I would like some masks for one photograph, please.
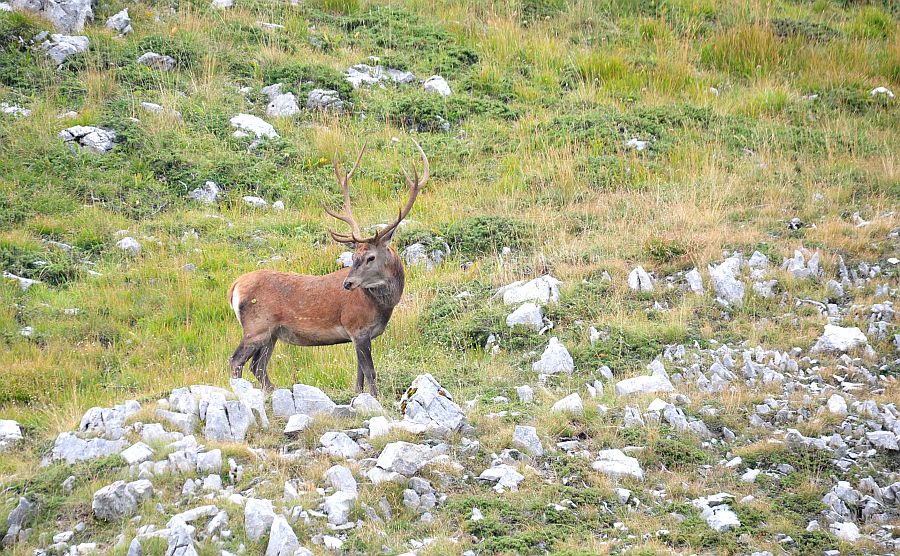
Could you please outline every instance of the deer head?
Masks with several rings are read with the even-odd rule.
[[[336,241],[354,249],[353,266],[343,285],[348,291],[358,288],[376,288],[384,285],[396,274],[400,259],[389,244],[397,228],[411,210],[419,193],[429,179],[429,164],[428,159],[418,142],[413,141],[423,160],[422,175],[412,164],[412,175],[401,165],[409,190],[406,204],[400,209],[397,219],[378,231],[372,237],[363,237],[360,228],[353,215],[349,189],[349,180],[358,168],[366,148],[365,143],[359,153],[353,166],[349,172],[343,174],[342,167],[336,155],[334,161],[334,169],[337,182],[343,190],[343,210],[339,214],[323,206],[326,213],[350,226],[350,234],[344,234],[329,230],[330,236]]]

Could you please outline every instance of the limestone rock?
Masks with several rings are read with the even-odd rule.
[[[577,392],[569,395],[559,400],[552,406],[551,411],[559,413],[566,413],[574,415],[581,415],[583,412],[583,403],[580,396]]]
[[[106,24],[106,28],[116,31],[121,35],[125,35],[133,31],[132,22],[128,12],[128,8],[124,8],[119,12],[107,19]]]
[[[176,60],[170,56],[166,55],[162,55],[154,52],[146,52],[137,58],[137,63],[144,65],[152,69],[160,71],[171,71],[176,66]]]
[[[430,373],[417,376],[401,398],[401,409],[405,421],[422,426],[440,433],[458,431],[465,423],[465,416],[460,407],[453,401],[452,397],[434,378]]]
[[[280,136],[272,125],[258,117],[248,114],[241,113],[235,116],[230,119],[230,124],[239,130],[235,132],[235,136],[241,136],[254,135],[257,139],[266,138],[276,138]]]
[[[868,345],[868,340],[858,327],[842,327],[834,325],[825,325],[823,334],[818,339],[811,349],[813,353],[824,352],[845,352]]]
[[[629,273],[627,282],[630,289],[634,291],[638,291],[649,292],[654,290],[654,282],[651,276],[645,270],[642,266],[638,266]]]
[[[108,152],[113,148],[116,135],[113,131],[91,126],[74,126],[61,131],[57,136],[65,142],[79,146],[100,154]]]
[[[2,451],[22,440],[23,436],[20,426],[17,421],[5,419],[0,419],[0,451]]]
[[[540,360],[532,364],[532,369],[546,375],[550,375],[562,373],[572,373],[574,370],[574,360],[566,348],[556,337],[552,337]]]
[[[79,32],[83,30],[86,23],[94,18],[93,9],[96,3],[92,0],[12,0],[12,6],[16,9],[37,13],[49,20],[59,32],[64,33]]]
[[[144,479],[127,483],[123,481],[117,481],[95,492],[92,502],[92,509],[95,516],[99,519],[105,521],[116,521],[134,514],[140,504],[150,499],[153,494],[153,487],[150,481]]]
[[[244,526],[245,532],[248,538],[253,541],[258,541],[268,533],[274,522],[275,518],[275,514],[272,501],[265,499],[247,498],[244,508]]]
[[[436,93],[443,97],[448,97],[452,95],[452,91],[445,78],[439,75],[434,75],[426,80],[423,85],[423,89],[427,92]]]
[[[558,302],[559,298],[559,286],[562,282],[550,275],[545,275],[529,281],[517,281],[502,287],[497,290],[496,295],[502,297],[504,304],[517,304],[527,302],[533,302],[545,304]]]
[[[626,455],[620,449],[606,449],[599,452],[597,460],[593,462],[592,467],[593,469],[613,478],[628,477],[632,477],[639,480],[643,480],[643,472],[637,459]]]
[[[294,556],[296,551],[300,548],[299,541],[295,532],[285,517],[281,515],[277,515],[273,519],[266,551],[264,556]]]
[[[635,394],[648,394],[662,392],[669,392],[674,391],[674,387],[669,379],[663,376],[657,375],[651,375],[649,376],[640,376],[622,380],[616,383],[615,390],[616,394],[620,396],[625,396]]]
[[[544,451],[542,444],[538,436],[536,428],[531,426],[527,426],[517,425],[514,430],[512,442],[513,446],[522,450],[530,455],[539,457],[543,455]]]
[[[526,327],[539,332],[543,327],[543,316],[540,307],[534,303],[528,302],[520,306],[506,317],[506,325],[511,328],[518,325]]]

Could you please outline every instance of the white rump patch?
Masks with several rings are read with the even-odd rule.
[[[241,322],[239,310],[240,306],[240,296],[238,291],[238,287],[236,286],[233,291],[232,294],[231,304],[237,319],[239,323]]]

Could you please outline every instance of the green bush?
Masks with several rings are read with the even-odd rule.
[[[52,285],[63,285],[77,278],[81,272],[73,255],[62,250],[54,248],[49,248],[37,242],[23,241],[6,238],[0,238],[0,268],[19,276],[37,280]]]
[[[292,62],[284,64],[267,67],[262,71],[262,80],[265,85],[269,85],[282,82],[284,91],[291,91],[297,93],[300,98],[301,102],[305,102],[305,98],[312,89],[318,88],[334,90],[338,91],[342,99],[347,100],[352,99],[353,91],[352,85],[347,81],[342,73],[328,66]]]
[[[497,252],[505,246],[518,251],[529,249],[534,243],[533,233],[529,225],[522,221],[500,216],[478,216],[464,219],[450,224],[444,231],[443,235],[453,251],[468,256],[479,256]]]

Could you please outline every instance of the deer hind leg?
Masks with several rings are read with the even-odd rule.
[[[266,392],[270,392],[274,390],[275,386],[270,380],[267,373],[267,366],[272,356],[276,339],[273,337],[260,347],[253,353],[253,360],[251,366],[251,371]]]

